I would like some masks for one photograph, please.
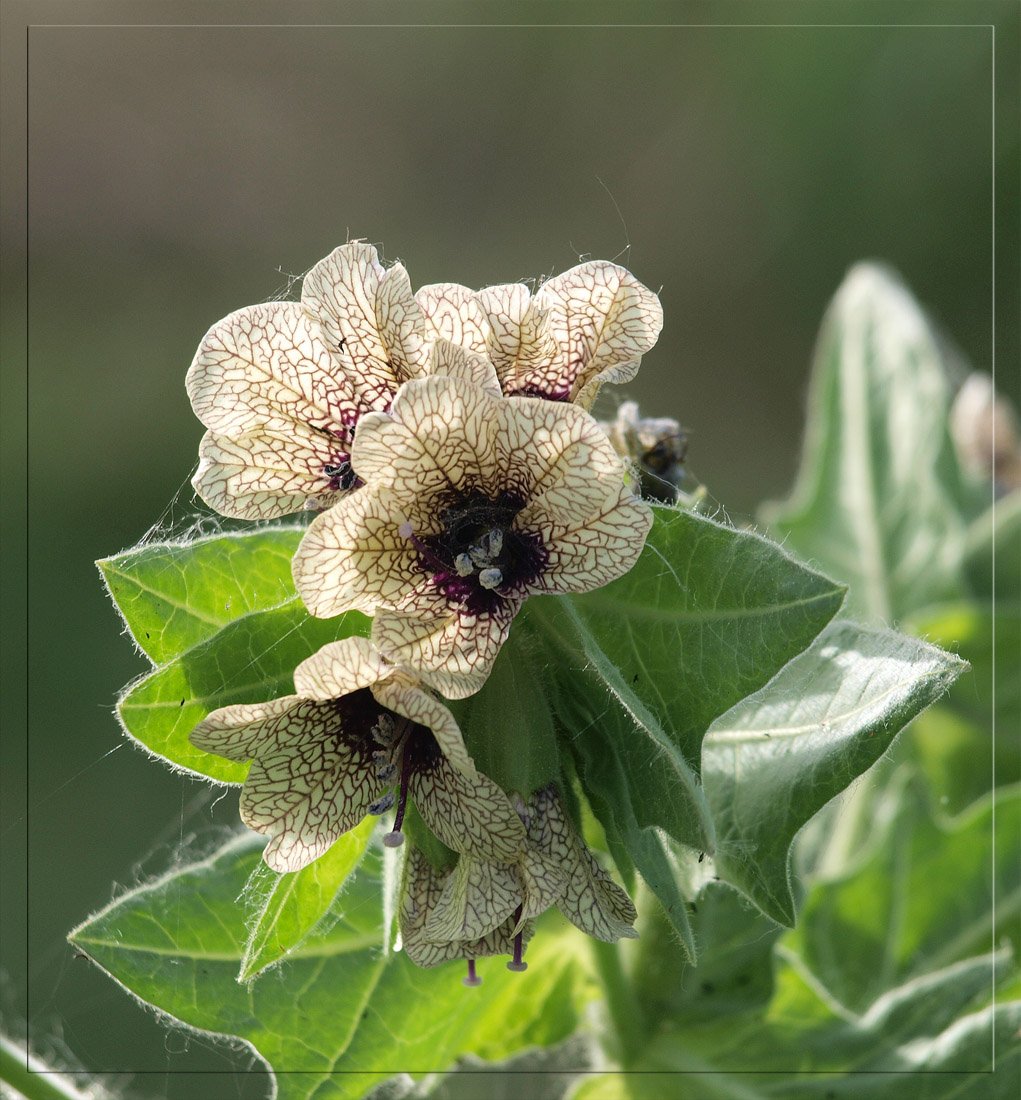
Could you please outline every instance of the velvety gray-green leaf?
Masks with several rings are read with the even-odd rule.
[[[638,563],[629,573],[603,588],[567,600],[574,613],[568,626],[576,634],[573,675],[595,661],[598,670],[614,668],[627,691],[651,713],[691,766],[699,768],[702,738],[714,718],[769,680],[788,660],[805,649],[840,607],[846,589],[794,559],[783,548],[751,531],[739,531],[693,513],[655,506],[655,522]]]
[[[274,607],[295,597],[290,561],[303,532],[300,528],[280,527],[200,538],[190,542],[147,544],[96,562],[132,637],[155,664],[162,664],[209,637],[245,614]]]
[[[919,712],[942,695],[965,666],[958,658],[907,636],[843,621],[828,626],[807,652],[794,659],[769,685],[736,705],[712,727],[703,748],[703,779],[718,831],[716,866],[720,875],[743,890],[765,913],[782,924],[794,924],[795,906],[789,868],[791,846],[797,833],[816,812],[882,756],[899,730]]]
[[[289,956],[320,924],[339,901],[341,892],[363,857],[377,822],[374,817],[367,817],[357,826],[340,837],[324,855],[298,872],[277,874],[261,862],[254,870],[244,893],[253,900],[252,912],[247,922],[249,930],[238,976],[238,981],[250,981]]]
[[[246,945],[244,911],[238,901],[261,855],[245,838],[204,860],[123,895],[70,934],[73,943],[137,996],[191,1027],[243,1039],[274,1069],[280,1072],[277,1095],[283,1100],[355,1100],[385,1079],[405,1071],[415,1077],[449,1068],[463,1051],[497,1060],[532,1045],[550,1045],[574,1031],[585,997],[572,934],[560,935],[554,922],[544,922],[528,950],[530,966],[525,976],[508,972],[499,958],[480,962],[484,985],[470,991],[461,986],[462,969],[456,965],[421,971],[402,954],[384,955],[378,862],[368,857],[342,895],[336,919],[316,929],[268,979],[242,986],[236,979]]]
[[[243,782],[248,765],[229,761],[193,747],[187,737],[196,724],[211,711],[222,706],[268,700],[293,691],[293,672],[297,664],[327,643],[354,634],[368,635],[371,621],[356,611],[329,620],[310,617],[297,596],[276,608],[245,615],[130,686],[118,702],[118,713],[126,731],[146,748],[179,768],[223,782]]]
[[[883,825],[883,836],[867,865],[844,879],[819,885],[807,900],[798,926],[783,939],[786,950],[796,953],[834,999],[852,1012],[861,1012],[892,987],[926,979],[926,975],[1009,943],[1017,956],[1021,910],[1021,868],[1017,860],[1016,839],[1021,833],[1021,787],[1000,791],[995,799],[988,797],[963,817],[946,822],[933,817],[925,792],[912,783],[899,798],[887,800],[891,810]],[[994,917],[998,931],[993,940]]]
[[[804,453],[797,483],[788,502],[764,511],[768,524],[800,555],[850,586],[848,611],[868,621],[893,622],[922,605],[963,595],[961,568],[971,496],[962,476],[948,426],[951,387],[938,342],[923,312],[907,290],[889,271],[864,263],[853,268],[839,290],[824,320],[812,373]]]

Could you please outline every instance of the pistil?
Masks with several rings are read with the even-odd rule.
[[[523,930],[517,933],[514,938],[514,951],[512,961],[507,963],[507,969],[514,972],[522,972],[526,970],[529,965],[523,961]],[[520,920],[523,906],[519,905],[516,909],[512,918],[515,924]]]
[[[476,960],[471,958],[467,960],[467,967],[468,971],[467,976],[462,979],[462,984],[468,987],[476,987],[482,985],[482,980],[476,973]]]

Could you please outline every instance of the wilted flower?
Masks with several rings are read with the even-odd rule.
[[[514,914],[492,926],[483,935],[435,940],[427,929],[427,924],[437,902],[443,894],[449,876],[435,869],[424,854],[412,844],[406,859],[398,917],[403,949],[417,965],[427,968],[458,959],[468,961],[467,985],[481,984],[475,970],[475,959],[495,955],[512,955],[511,968],[525,969],[522,959],[523,950],[534,930],[532,922],[526,921],[518,927],[519,921]],[[483,898],[483,915],[489,911]]]
[[[588,409],[603,382],[622,383],[635,377],[642,355],[655,345],[664,320],[658,297],[621,266],[605,261],[588,261],[544,282],[533,297],[524,283],[497,285],[475,292],[456,284],[438,284],[422,288],[416,296],[432,336],[447,339],[492,360],[504,394],[577,402]]]
[[[275,302],[243,308],[214,325],[202,341],[187,376],[187,389],[196,415],[209,430],[200,444],[200,463],[192,483],[200,497],[222,514],[247,519],[265,519],[289,514],[310,506],[325,508],[358,483],[350,467],[350,448],[358,418],[367,411],[387,408],[400,383],[423,373],[428,351],[422,316],[403,265],[382,268],[375,248],[359,241],[336,248],[305,275],[300,302]]]
[[[238,761],[253,761],[239,801],[242,820],[251,828],[270,837],[263,856],[270,867],[281,872],[298,870],[325,853],[338,837],[370,814],[383,814],[397,803],[394,827],[383,841],[393,847],[403,842],[401,828],[409,795],[435,835],[454,851],[500,861],[515,860],[524,846],[524,827],[504,791],[474,768],[452,714],[412,677],[385,661],[365,638],[349,638],[328,645],[299,665],[294,674],[296,694],[264,703],[234,705],[215,710],[196,727],[189,738],[196,747]]]
[[[554,905],[577,927],[593,937],[608,942],[638,936],[633,926],[637,913],[630,899],[603,869],[568,820],[554,785],[549,785],[518,806],[527,834],[527,846],[513,864],[500,863],[464,853],[447,873],[435,870],[421,853],[410,851],[399,918],[404,944],[414,962],[426,967],[461,957],[472,964],[477,957],[498,954],[511,954],[510,970],[524,970],[523,950],[532,930],[530,921]],[[478,980],[471,964],[468,985]]]
[[[624,485],[621,460],[596,422],[576,405],[502,396],[491,364],[444,340],[433,346],[432,376],[405,384],[397,394],[389,414],[368,414],[360,423],[351,458],[354,471],[365,485],[312,522],[293,560],[294,579],[302,599],[314,616],[329,617],[353,608],[376,614],[372,637],[387,658],[414,669],[450,698],[465,696],[481,686],[523,600],[530,594],[586,591],[608,583],[631,568],[639,556],[652,520],[651,511]]]
[[[635,465],[640,483],[642,498],[672,504],[677,500],[679,489],[685,478],[684,462],[687,451],[687,435],[676,419],[641,417],[637,402],[625,401],[620,405],[614,422],[599,422],[618,453]]]

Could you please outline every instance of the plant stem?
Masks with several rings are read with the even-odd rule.
[[[85,1096],[65,1077],[53,1072],[47,1072],[48,1068],[35,1057],[28,1055],[26,1068],[26,1049],[5,1036],[0,1034],[0,1082],[10,1086],[16,1094],[28,1100],[86,1100]]]
[[[617,944],[592,939],[591,944],[597,971],[602,984],[604,995],[618,1050],[610,1052],[616,1055],[624,1070],[631,1068],[641,1053],[645,1043],[647,1031],[642,1008],[636,996],[632,985],[622,966],[620,949]]]

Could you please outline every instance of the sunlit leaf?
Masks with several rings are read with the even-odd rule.
[[[213,636],[222,628],[245,614],[274,607],[295,596],[289,561],[303,533],[299,528],[279,527],[244,533],[212,536],[179,543],[150,543],[97,562],[113,599],[132,637],[155,664],[162,664],[200,642]]]
[[[743,890],[765,913],[782,924],[795,923],[795,900],[790,878],[790,852],[796,834],[818,810],[881,757],[902,727],[943,693],[966,666],[960,660],[936,648],[903,635],[842,621],[829,626],[806,652],[794,659],[768,686],[740,702],[712,726],[703,748],[703,776],[718,832],[717,873]]]
[[[257,901],[254,919],[249,920],[249,931],[238,977],[239,981],[249,981],[289,956],[320,924],[334,906],[340,903],[339,894],[361,860],[377,823],[373,817],[366,817],[360,824],[339,838],[323,856],[297,872],[276,874],[263,863],[256,865],[245,891]]]
[[[211,857],[123,895],[70,934],[72,942],[133,993],[188,1026],[243,1039],[277,1072],[278,1097],[288,1100],[354,1100],[385,1079],[406,1071],[415,1078],[448,1068],[466,1050],[496,1060],[529,1046],[556,1043],[574,1031],[587,996],[571,933],[562,936],[563,923],[543,922],[529,949],[529,969],[524,975],[509,973],[497,958],[479,966],[483,987],[466,990],[458,966],[419,970],[401,953],[384,955],[378,864],[368,857],[343,893],[330,919],[305,938],[270,977],[244,986],[236,978],[246,947],[243,914],[237,901],[261,856],[248,838],[227,845]]]

